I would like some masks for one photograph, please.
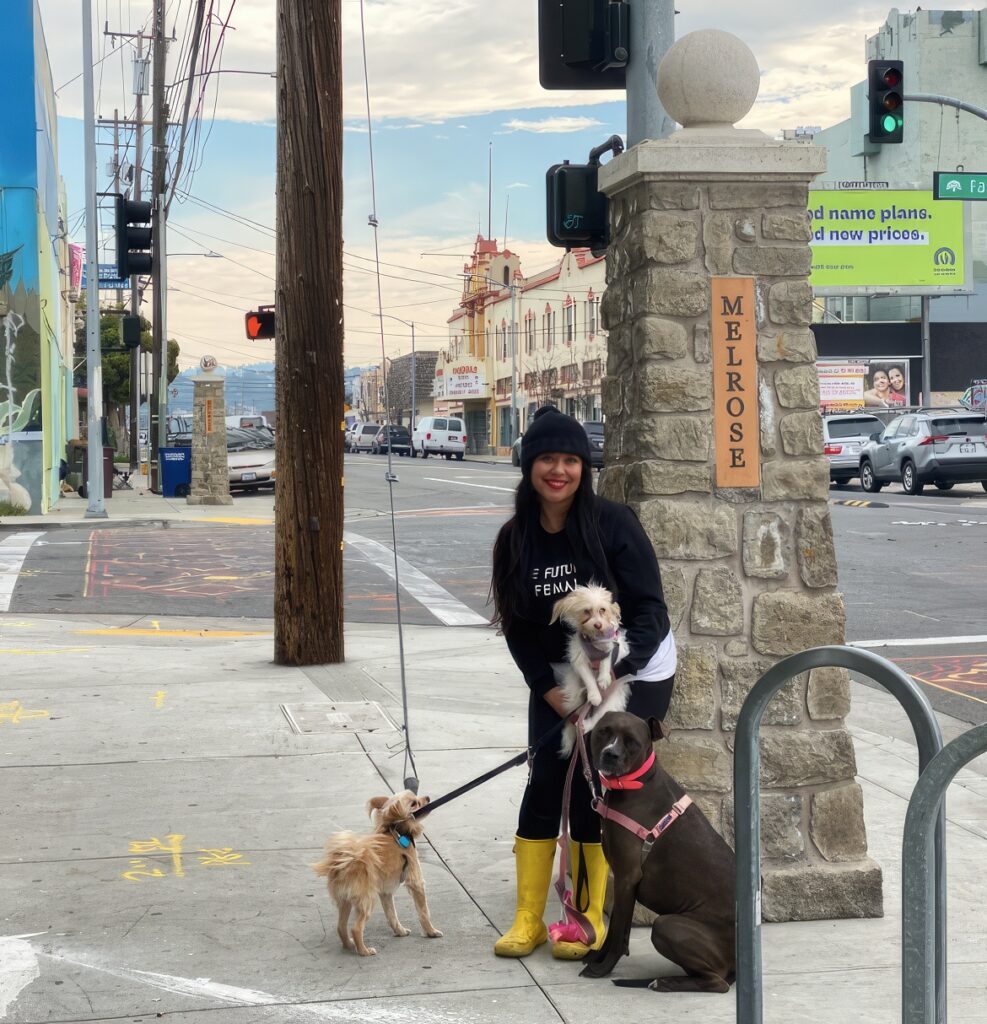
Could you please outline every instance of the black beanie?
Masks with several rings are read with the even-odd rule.
[[[522,471],[527,476],[535,457],[548,452],[555,452],[577,455],[589,466],[591,459],[589,441],[584,428],[572,417],[562,413],[553,406],[544,406],[535,412],[527,429],[522,438],[520,449],[520,459]]]

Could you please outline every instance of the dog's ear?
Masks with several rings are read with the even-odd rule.
[[[616,601],[612,601],[612,611],[615,618],[619,621],[621,617],[621,610],[619,605]]]
[[[367,803],[366,808],[368,816],[372,822],[376,823],[379,812],[391,798],[387,796],[378,796],[370,799]]]
[[[573,591],[561,598],[554,604],[550,621],[550,624],[554,624],[559,618],[564,618],[577,608],[583,599],[577,591]]]
[[[648,722],[652,740],[657,741],[667,738],[668,732],[662,721],[654,717],[649,717]]]

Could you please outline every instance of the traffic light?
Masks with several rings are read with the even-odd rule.
[[[898,60],[870,60],[868,66],[869,140],[872,144],[894,144],[903,142],[904,106],[903,62]]]
[[[261,307],[257,310],[248,312],[245,317],[246,335],[249,340],[270,339],[275,337],[276,320],[274,307]]]
[[[130,315],[122,317],[121,330],[121,334],[124,346],[131,349],[139,347],[141,342],[141,321],[140,316]]]
[[[115,194],[115,219],[116,261],[118,276],[122,279],[135,275],[151,274],[152,264],[152,229],[148,227],[133,227],[134,223],[140,225],[151,223],[151,203],[126,199],[123,195]]]
[[[591,151],[586,165],[573,165],[567,161],[551,166],[546,175],[547,221],[547,238],[552,245],[565,248],[587,247],[597,256],[609,246],[609,215],[607,198],[598,188],[599,157],[611,149],[615,156],[623,152],[623,144],[619,136],[612,136],[607,142]]]
[[[629,58],[629,5],[621,0],[539,0],[539,77],[541,86],[546,89],[625,89],[625,68]]]

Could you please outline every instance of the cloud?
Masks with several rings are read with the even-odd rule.
[[[504,123],[504,127],[512,131],[521,131],[541,134],[548,133],[568,133],[581,131],[601,126],[602,122],[590,117],[555,116],[536,121],[529,121],[518,119],[513,119]]]

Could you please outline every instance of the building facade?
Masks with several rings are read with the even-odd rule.
[[[814,135],[813,142],[828,149],[827,169],[818,180],[821,184],[866,183],[871,187],[932,189],[934,171],[987,168],[987,126],[972,115],[934,103],[906,102],[904,142],[891,145],[873,145],[867,140],[868,124],[867,83],[863,81],[851,88],[851,117]],[[904,94],[942,94],[981,106],[987,91],[987,10],[918,10],[911,12],[890,11],[884,24],[865,43],[864,59],[898,59],[904,63]],[[967,202],[971,223],[973,294],[968,296],[943,296],[931,300],[930,319],[942,322],[982,322],[987,320],[987,203]],[[921,317],[921,299],[916,296],[899,295],[827,297],[816,304],[820,318],[832,323],[845,322],[915,321]]]
[[[564,254],[555,265],[527,278],[521,272],[518,256],[507,249],[499,250],[495,241],[477,237],[470,263],[466,265],[463,298],[449,321],[450,342],[436,360],[434,390],[435,414],[463,416],[471,451],[505,454],[536,408],[548,402],[583,421],[600,419],[602,377],[606,362],[606,333],[600,324],[600,302],[605,286],[605,260],[581,248]]]
[[[50,510],[60,495],[59,467],[75,422],[71,369],[73,313],[66,226],[65,192],[57,170],[56,110],[50,69],[37,0],[7,0],[0,10],[0,33],[4,39],[6,81],[4,138],[0,144],[0,452],[0,501],[17,505],[35,514]]]

